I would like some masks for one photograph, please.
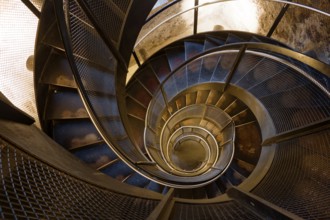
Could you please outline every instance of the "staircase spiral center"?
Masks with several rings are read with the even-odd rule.
[[[199,137],[197,141],[194,136],[190,136],[188,135],[182,139],[177,142],[174,146],[169,156],[171,161],[173,165],[179,169],[189,172],[190,171],[194,172],[194,171],[198,170],[203,167],[209,156],[209,152],[207,150],[203,141],[204,140],[200,138]]]

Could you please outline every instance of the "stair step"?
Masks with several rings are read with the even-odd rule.
[[[228,115],[232,117],[233,116],[235,116],[240,113],[244,110],[247,109],[246,105],[242,102],[240,100],[236,100],[228,106],[225,110],[225,111]]]
[[[203,57],[201,72],[199,78],[199,83],[208,82],[210,81],[212,77],[217,65],[220,61],[220,55],[211,55],[204,58]]]
[[[218,196],[222,194],[222,193],[218,187],[218,185],[214,182],[211,183],[205,186],[205,188],[207,195],[208,198],[213,198]]]
[[[149,93],[153,94],[159,89],[160,83],[152,68],[150,64],[148,65],[147,65],[141,70],[136,74],[136,78],[140,81],[149,92]]]
[[[175,77],[171,77],[167,79],[166,83],[163,84],[163,90],[167,97],[168,102],[169,101],[173,99],[171,98],[174,98],[178,93],[179,92],[177,86],[176,87],[176,82]]]
[[[220,91],[216,90],[210,90],[209,94],[206,101],[206,104],[211,105],[215,105],[216,103],[220,98],[222,94]]]
[[[222,193],[225,193],[227,190],[228,189],[234,186],[230,180],[231,179],[229,179],[224,175],[223,174],[220,178],[221,182],[225,189],[226,190]]]
[[[55,85],[63,87],[76,88],[77,86],[72,75],[71,68],[65,56],[57,52],[52,52],[52,53],[43,71],[41,82],[47,84],[51,85]],[[87,65],[83,69],[91,74],[85,74],[81,81],[86,85],[86,81],[90,83],[84,88],[88,91],[99,92],[106,94],[115,94],[115,87],[110,85],[115,83],[114,80],[114,72],[108,72],[103,69],[96,67],[91,63]]]
[[[78,118],[84,119],[89,118],[89,116],[79,95],[77,91],[73,90],[65,90],[61,89],[63,90],[53,90],[50,92],[47,104],[47,108],[45,114],[45,120],[69,119],[80,119]]]
[[[188,87],[188,82],[187,69],[188,68],[184,67],[182,68],[176,72],[174,76],[176,87],[176,88],[178,92],[179,93]]]
[[[194,85],[198,84],[199,80],[199,76],[201,72],[202,65],[202,61],[203,60],[199,59],[192,62],[187,65],[188,87],[190,87]]]
[[[79,159],[83,161],[93,168],[95,169],[117,158],[117,156],[110,148],[106,143],[102,142],[102,143],[90,145],[87,147],[77,149],[72,151],[72,154],[79,158]]]
[[[182,95],[175,100],[176,108],[179,109],[180,109],[186,106],[186,99],[185,95]]]
[[[80,119],[82,120],[72,121],[73,120],[67,121],[59,121],[61,122],[54,121],[53,126],[53,139],[58,143],[67,149],[73,148],[77,148],[88,145],[92,143],[93,144],[98,141],[103,140],[102,139],[95,127],[93,123],[88,119]]]
[[[152,181],[148,182],[150,183],[144,188],[157,192],[162,193],[162,192],[164,188],[165,187],[161,185]]]
[[[171,72],[171,68],[168,62],[167,56],[164,54],[150,60],[150,64],[152,67],[158,78],[160,82],[163,82],[170,73]]]
[[[128,96],[127,98],[126,96],[126,102],[127,112],[128,114],[141,120],[142,121],[146,120],[145,119],[147,110],[145,106],[142,105],[132,98]]]
[[[100,171],[120,181],[126,180],[125,179],[126,177],[134,173],[134,171],[127,165],[122,161],[120,160],[118,160],[113,163],[110,164],[110,165],[103,168]]]
[[[133,81],[135,82],[130,83],[130,87],[126,90],[128,95],[132,98],[139,102],[144,108],[148,108],[149,102],[151,101],[152,97],[152,96],[146,88],[138,81]]]
[[[227,187],[228,189],[227,179],[222,175],[221,177],[216,180],[215,181],[216,185],[217,185],[219,190],[222,194],[226,193]]]
[[[135,172],[124,181],[125,183],[139,187],[143,188],[148,184],[150,180],[149,180],[146,178]]]
[[[77,88],[74,78],[71,71],[71,68],[65,56],[66,55],[60,54],[57,52],[53,51],[50,56],[49,60],[47,62],[43,71],[41,79],[41,83],[52,85],[57,85],[57,86],[73,88]]]
[[[183,45],[181,46],[177,46],[170,48],[166,49],[166,53],[168,60],[168,61],[171,71],[173,71],[180,65],[185,61],[185,49]]]
[[[145,152],[144,143],[144,134],[145,122],[138,119],[129,115],[128,116],[128,117],[130,124],[131,127],[134,128],[133,137],[132,137],[135,141],[137,145],[137,147],[139,147],[142,152]]]
[[[218,82],[224,82],[235,61],[237,54],[235,53],[224,53],[226,54],[221,54],[220,59],[217,66],[216,67],[211,79],[211,81]]]
[[[236,171],[230,167],[229,167],[224,175],[229,179],[232,184],[236,186],[243,182],[245,178]]]
[[[223,110],[224,110],[231,104],[236,100],[236,98],[232,96],[225,93],[223,93],[220,97],[218,101],[216,102],[216,106],[222,109]]]
[[[246,109],[244,110],[243,110],[237,114],[236,115],[232,115],[233,121],[235,122],[235,126],[239,126],[250,123],[256,120],[253,114],[250,110]]]
[[[193,93],[188,93],[184,96],[186,96],[186,104],[187,106],[192,105],[196,103],[197,93],[198,92],[191,92]]]
[[[44,37],[42,40],[42,42],[46,45],[48,45],[54,48],[56,48],[62,51],[64,51],[64,46],[62,42],[60,33],[58,27],[57,21],[54,19],[55,20],[51,25],[44,36]]]
[[[195,104],[202,104],[206,103],[206,101],[209,95],[209,90],[198,90],[197,93],[196,101]]]
[[[245,169],[244,166],[240,165],[239,164],[239,160],[237,160],[234,158],[230,166],[232,170],[233,169],[234,170],[241,175],[241,178],[246,178],[250,175],[251,171],[250,170],[251,168],[254,169],[254,166],[253,166],[249,169]]]
[[[225,45],[226,44],[230,44],[235,43],[244,42],[245,40],[233,34],[229,33],[227,37]]]
[[[209,36],[207,35],[205,40],[204,47],[204,51],[217,47],[221,46],[225,44],[225,41],[221,39],[217,38],[213,36]]]
[[[185,59],[186,61],[202,52],[203,52],[204,44],[201,42],[195,41],[186,41],[184,42],[185,54]]]
[[[89,143],[84,144],[86,145],[81,145],[68,148],[69,151],[76,151],[80,149],[86,148],[92,145],[96,145],[104,143],[104,140],[96,140]]]

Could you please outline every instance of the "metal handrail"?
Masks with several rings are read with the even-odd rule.
[[[40,19],[41,13],[35,5],[29,0],[21,0],[32,13],[39,19]]]
[[[176,0],[174,1],[173,1],[169,3],[164,6],[159,10],[153,14],[148,17],[145,22],[146,23],[147,23],[152,20],[152,19],[156,17],[161,13],[167,9],[171,7],[177,3],[181,2],[183,0]]]

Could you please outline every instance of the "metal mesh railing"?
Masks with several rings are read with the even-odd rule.
[[[133,1],[129,0],[114,1],[108,0],[97,1],[89,0],[85,1],[88,5],[89,8],[93,14],[104,33],[106,33],[108,39],[110,39],[116,43],[118,43],[120,39],[121,34],[126,15],[126,13],[129,8],[129,4]]]
[[[6,142],[0,139],[0,150],[1,154],[0,159],[0,218],[5,219],[107,219],[145,219],[157,205],[158,201],[132,197],[111,192],[97,187],[72,177],[51,167],[44,163],[28,155]]]
[[[244,72],[236,71],[233,80],[234,83],[250,92],[261,101],[270,114],[274,122],[277,132],[284,132],[311,124],[325,119],[330,116],[329,107],[329,92],[324,82],[329,81],[327,76],[315,71],[313,72],[311,68],[306,69],[303,63],[287,58],[279,63],[273,57],[265,58],[264,56],[248,53],[243,56],[239,69],[245,65],[252,67]]]
[[[195,219],[193,220],[212,219],[245,219],[243,220],[250,219],[262,219],[250,212],[238,203],[233,201],[231,202],[222,203],[216,204],[194,204],[176,203],[173,209],[172,219],[188,220]]]
[[[290,140],[279,144],[273,163],[265,178],[252,192],[262,198],[291,212],[296,214],[305,219],[330,219],[330,213],[329,209],[330,199],[330,190],[329,186],[330,180],[330,129],[310,135]]]
[[[97,121],[100,125],[98,129],[102,129],[100,133],[106,134],[108,143],[109,144],[109,137],[115,145],[117,144],[121,146],[119,150],[126,156],[130,155],[133,161],[146,160],[142,154],[130,141],[122,122],[119,111],[117,100],[117,95],[115,89],[115,73],[117,66],[117,62],[115,58],[93,26],[91,26],[87,16],[77,2],[73,0],[69,1],[69,2],[69,15],[70,29],[73,53],[80,56],[74,56],[75,64],[78,70],[76,74],[78,74],[76,77],[81,79],[81,83],[78,83],[85,101],[93,113],[91,114],[96,118],[93,122]],[[96,83],[94,78],[95,73],[89,70],[89,65],[95,65],[95,63],[102,68],[99,75],[97,85],[93,85]],[[94,64],[90,64],[92,60]],[[96,87],[98,91],[94,91]],[[102,87],[102,91],[98,90]]]

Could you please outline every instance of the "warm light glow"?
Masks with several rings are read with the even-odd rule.
[[[26,66],[26,62],[29,57],[34,54],[34,45],[38,20],[36,16],[30,12],[20,0],[15,0],[7,1],[1,0],[0,3],[0,78],[0,91],[16,106],[32,116],[36,119],[37,113],[35,103],[33,76],[33,72],[28,70]]]
[[[211,31],[216,25],[222,29],[227,30],[235,30],[253,32],[257,32],[259,25],[259,18],[258,7],[257,3],[253,0],[236,0],[234,1],[225,1],[206,6],[200,7],[199,12],[199,16],[198,31]],[[199,0],[200,5],[210,2],[215,2],[217,1],[205,0]],[[184,5],[191,5],[191,0],[186,0]]]

